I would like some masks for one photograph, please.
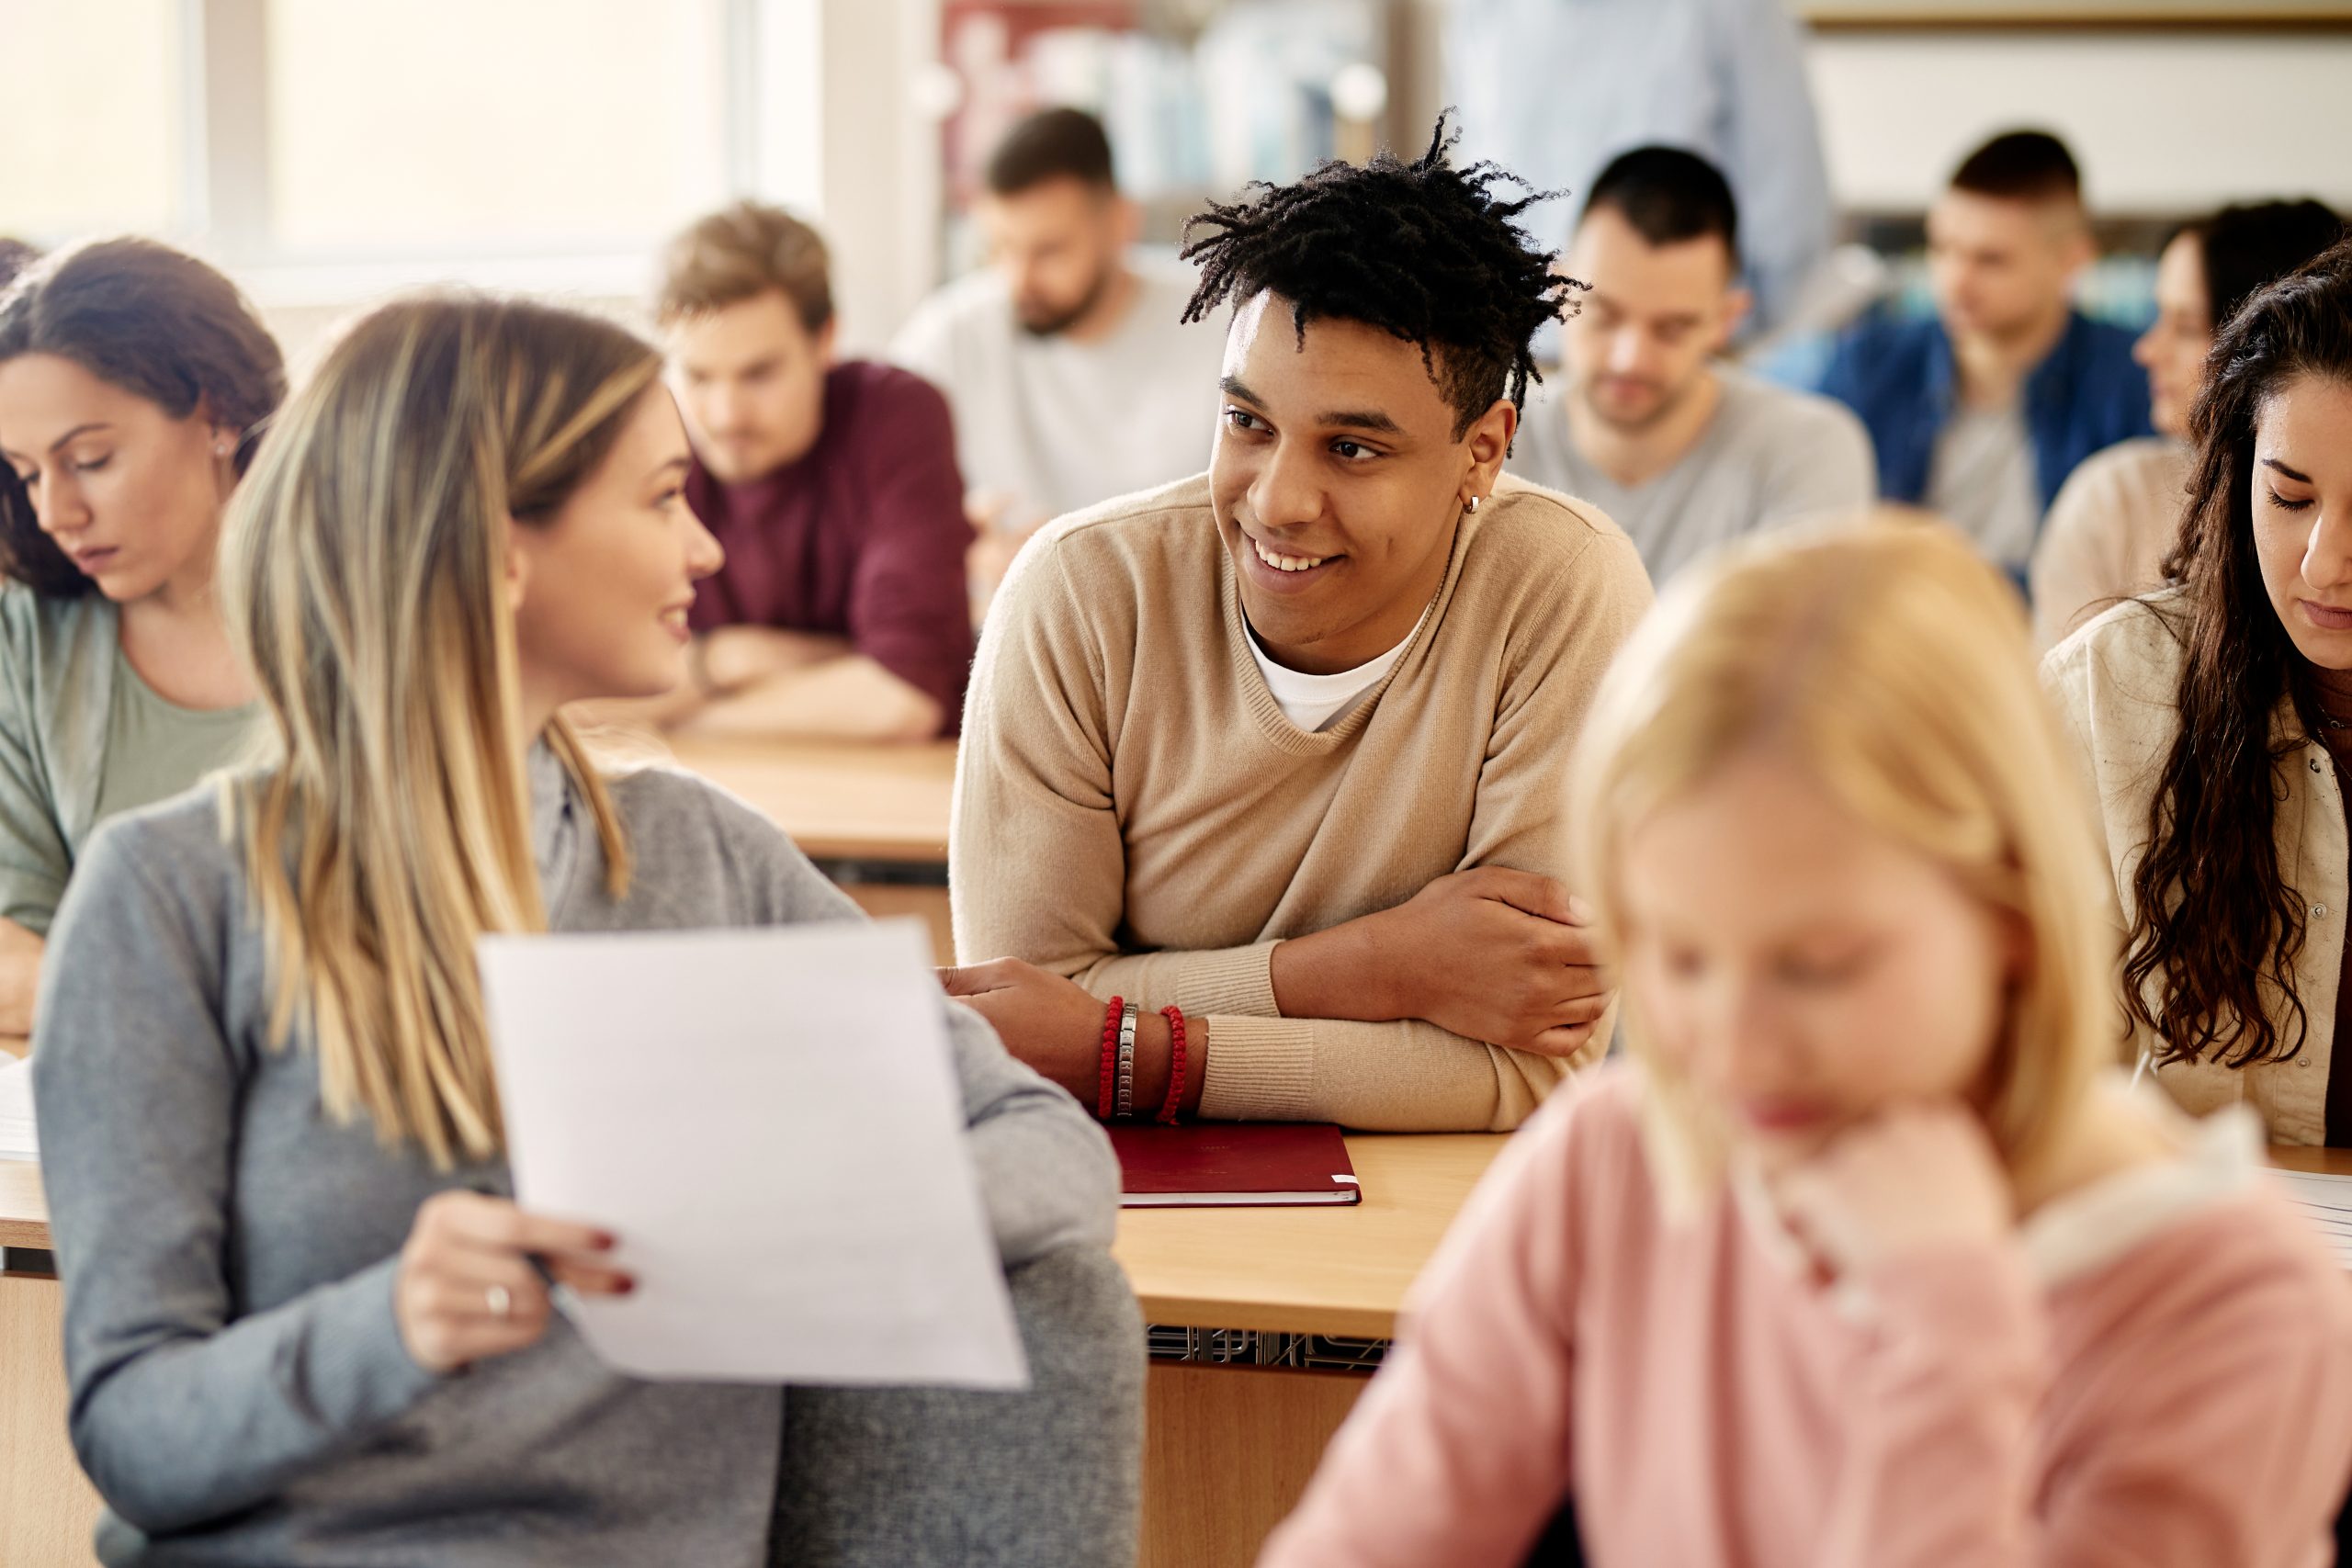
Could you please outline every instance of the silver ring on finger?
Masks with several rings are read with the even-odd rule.
[[[512,1314],[513,1300],[510,1291],[502,1284],[492,1284],[487,1287],[485,1294],[489,1310],[493,1316],[503,1320]]]

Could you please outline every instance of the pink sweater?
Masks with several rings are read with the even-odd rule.
[[[2259,1175],[2259,1145],[2241,1118],[2188,1127],[2184,1157],[2098,1183],[2034,1214],[2017,1243],[1924,1254],[1876,1274],[1864,1292],[1821,1290],[1791,1267],[1782,1235],[1727,1192],[1684,1224],[1664,1217],[1636,1126],[1637,1078],[1612,1066],[1547,1106],[1515,1140],[1468,1205],[1421,1281],[1408,1335],[1332,1444],[1300,1508],[1269,1542],[1260,1567],[1518,1564],[1565,1494],[1574,1493],[1589,1559],[1601,1568],[2321,1568],[2332,1559],[2328,1530],[2352,1473],[2352,1291],[2290,1202]]]

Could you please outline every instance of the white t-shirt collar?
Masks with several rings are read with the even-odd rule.
[[[1318,733],[1340,723],[1395,667],[1425,622],[1429,612],[1425,607],[1422,617],[1397,645],[1372,660],[1350,670],[1325,675],[1308,674],[1288,669],[1272,660],[1244,617],[1245,635],[1251,654],[1278,705],[1294,725],[1310,733]]]

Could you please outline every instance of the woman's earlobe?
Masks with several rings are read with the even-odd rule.
[[[527,554],[518,537],[519,531],[509,524],[507,542],[503,553],[503,579],[508,610],[512,613],[520,609],[525,600],[528,575]]]

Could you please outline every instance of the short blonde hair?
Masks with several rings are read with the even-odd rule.
[[[1618,850],[1641,821],[1750,750],[1768,747],[1800,766],[1853,817],[1942,865],[1979,899],[2016,919],[2029,934],[2030,955],[1993,1062],[1989,1128],[2012,1173],[2030,1179],[2049,1162],[2120,1037],[2111,995],[2117,942],[2102,906],[2105,869],[2091,840],[2080,784],[2036,677],[2023,608],[2014,590],[1949,527],[1876,518],[1736,546],[1687,571],[1668,589],[1605,679],[1581,741],[1571,790],[1577,884],[1594,902],[1605,938],[1622,928]],[[1645,1043],[1634,998],[1627,1001],[1627,1036],[1647,1079],[1651,1151],[1670,1197],[1686,1205],[1713,1189],[1723,1174],[1724,1130]]]
[[[704,217],[673,237],[664,248],[662,278],[655,309],[657,321],[665,328],[679,320],[733,305],[772,290],[782,294],[810,334],[820,332],[834,318],[828,249],[818,231],[783,209],[749,201],[741,201]]]

